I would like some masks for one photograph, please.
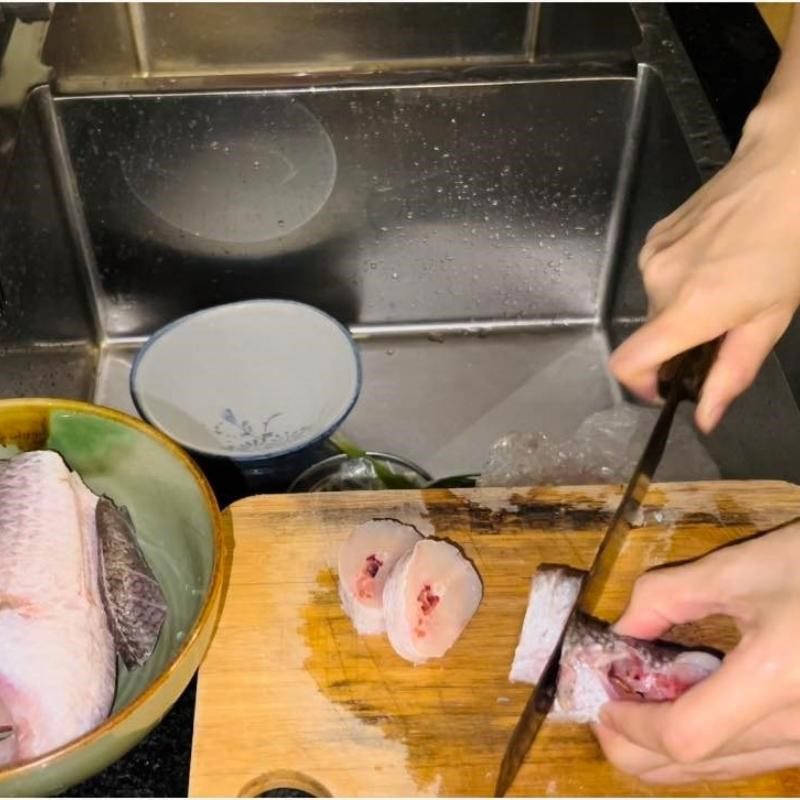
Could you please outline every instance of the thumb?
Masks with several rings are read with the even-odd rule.
[[[615,633],[645,639],[654,639],[675,625],[700,619],[707,616],[724,612],[728,595],[724,574],[723,564],[717,553],[712,553],[694,562],[678,566],[658,568],[644,574],[636,581],[628,606],[614,627]]]

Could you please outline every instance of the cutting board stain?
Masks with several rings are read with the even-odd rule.
[[[334,796],[484,796],[492,792],[503,749],[532,687],[510,684],[507,678],[536,565],[544,561],[587,567],[620,496],[620,486],[572,489],[429,491],[295,495],[250,498],[233,505],[226,514],[236,542],[229,587],[217,634],[199,674],[190,782],[190,796],[253,795],[278,785]],[[460,639],[444,658],[416,667],[397,657],[385,637],[359,637],[340,607],[335,563],[339,546],[355,526],[374,517],[395,517],[458,543],[479,569],[485,588],[483,603]],[[800,502],[799,488],[772,482],[655,485],[648,495],[641,526],[633,531],[600,612],[611,620],[624,609],[634,579],[649,567],[698,556],[711,549],[794,518]],[[797,796],[800,788],[797,770],[732,782],[675,787],[650,787],[616,771],[604,758],[588,727],[547,723],[509,795],[674,796]],[[675,640],[730,649],[739,636],[729,619],[715,618],[672,632]]]
[[[570,495],[568,504],[553,496],[552,489],[541,490],[533,489],[525,493],[513,491],[506,497],[490,505],[483,504],[481,495],[474,494],[474,490],[444,490],[426,495],[427,512],[437,531],[462,531],[466,529],[475,534],[506,534],[535,527],[563,531],[577,532],[604,526],[610,522],[614,510],[597,498],[583,495],[578,491]]]
[[[406,768],[418,788],[435,787],[435,794],[451,795],[463,792],[463,786],[453,785],[441,767],[449,747],[457,748],[463,740],[474,739],[477,731],[489,752],[502,748],[507,738],[506,725],[486,724],[484,710],[500,703],[510,703],[514,697],[523,703],[530,690],[527,686],[503,686],[503,694],[498,696],[495,683],[481,681],[481,670],[469,664],[471,642],[465,635],[443,659],[415,666],[396,656],[385,636],[359,636],[341,609],[335,571],[322,569],[316,576],[316,588],[303,612],[303,636],[309,644],[310,654],[304,666],[327,698],[351,712],[367,725],[377,725],[386,737],[403,745],[406,750]],[[482,765],[472,763],[468,768],[491,774],[494,764],[488,761]],[[336,654],[332,670],[330,654],[333,650]],[[413,705],[408,704],[408,697],[413,697]]]

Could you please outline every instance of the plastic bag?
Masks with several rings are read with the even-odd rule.
[[[627,483],[655,424],[660,410],[626,403],[592,414],[580,424],[571,437],[554,441],[544,432],[510,433],[496,442],[491,449],[487,463],[478,481],[477,486],[585,485],[590,484]],[[658,481],[711,480],[720,478],[719,470],[703,444],[692,422],[693,408],[679,407],[664,455],[655,476]]]

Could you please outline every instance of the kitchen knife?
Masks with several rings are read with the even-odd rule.
[[[718,350],[719,339],[679,355],[663,366],[659,373],[659,391],[665,402],[642,455],[627,486],[621,501],[601,542],[558,640],[513,732],[502,760],[494,797],[503,797],[511,786],[545,719],[552,708],[557,690],[561,652],[566,632],[578,613],[594,614],[621,551],[664,452],[676,411],[681,401],[688,399],[697,400],[703,383]]]

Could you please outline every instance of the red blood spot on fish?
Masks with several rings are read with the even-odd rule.
[[[423,615],[427,615],[430,614],[439,602],[440,598],[432,590],[430,585],[425,585],[418,595],[417,600]]]
[[[383,565],[383,562],[373,554],[372,554],[367,557],[366,562],[365,571],[370,577],[374,578],[377,574],[379,570]]]
[[[596,722],[601,708],[609,700],[656,701],[673,701],[717,670],[722,662],[722,656],[659,641],[647,641],[616,635],[607,623],[580,613],[566,632],[563,645],[554,717],[561,721]],[[511,680],[534,684],[538,682],[580,591],[583,574],[571,568],[546,564],[537,570],[510,675]]]
[[[356,581],[356,593],[359,598],[365,600],[372,599],[375,594],[375,577],[384,563],[374,554],[370,554],[365,560],[365,563]]]
[[[608,672],[608,681],[620,696],[619,699],[639,699],[649,701],[667,701],[676,699],[688,689],[691,684],[684,681],[668,669],[657,669],[647,666],[642,659],[633,656],[612,662]]]
[[[417,597],[417,601],[420,611],[417,618],[417,623],[414,630],[416,637],[424,638],[426,634],[424,627],[425,623],[425,619],[434,609],[440,600],[439,596],[433,592],[431,586],[426,584],[419,593]]]

